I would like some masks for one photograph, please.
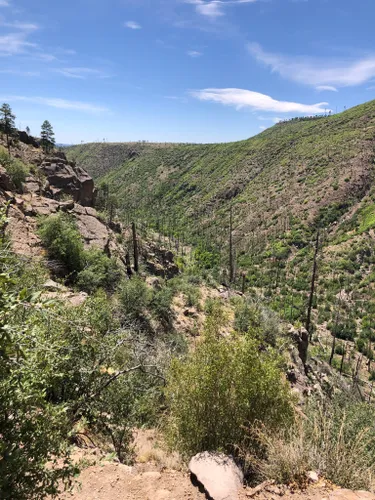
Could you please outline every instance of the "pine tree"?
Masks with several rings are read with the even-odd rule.
[[[48,120],[45,120],[41,128],[41,144],[43,149],[46,154],[50,153],[53,149],[55,145],[55,143],[54,132],[52,126]]]
[[[0,131],[6,135],[7,143],[7,149],[10,156],[10,146],[11,138],[16,136],[17,130],[15,126],[15,115],[13,115],[12,111],[9,104],[4,103],[0,109]]]

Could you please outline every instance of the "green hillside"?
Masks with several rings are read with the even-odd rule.
[[[93,176],[109,183],[110,191],[118,197],[122,214],[128,218],[136,218],[179,241],[195,245],[199,265],[214,268],[218,279],[228,281],[229,241],[229,215],[232,207],[234,250],[237,270],[236,279],[240,286],[241,271],[246,273],[246,286],[250,293],[261,297],[291,321],[304,321],[312,270],[313,243],[318,227],[322,230],[323,247],[319,254],[319,277],[314,316],[316,322],[321,325],[332,322],[340,291],[344,289],[347,299],[344,307],[352,306],[344,315],[358,335],[362,327],[356,319],[367,315],[366,308],[374,298],[372,264],[374,260],[372,228],[375,224],[375,196],[372,184],[374,168],[375,100],[336,115],[313,119],[295,120],[279,124],[248,140],[234,143],[209,145],[179,144],[101,144],[77,146],[69,149],[69,155],[89,170]]]

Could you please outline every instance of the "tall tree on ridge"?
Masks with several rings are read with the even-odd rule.
[[[15,124],[15,115],[13,114],[9,104],[4,103],[0,109],[0,131],[6,135],[8,153],[10,154],[10,144],[11,138],[16,136],[17,130]]]
[[[42,125],[41,130],[41,144],[43,149],[46,154],[50,153],[53,149],[55,145],[54,131],[53,130],[52,126],[48,120],[45,120]]]

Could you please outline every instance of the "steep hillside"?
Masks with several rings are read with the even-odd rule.
[[[170,218],[179,228],[192,233],[202,230],[212,232],[216,239],[218,233],[227,223],[229,206],[233,206],[237,232],[241,237],[241,247],[246,248],[254,230],[261,228],[269,231],[270,226],[287,225],[293,215],[300,221],[312,221],[320,208],[335,203],[360,198],[370,185],[373,165],[373,142],[375,135],[375,102],[371,102],[334,116],[313,120],[291,122],[279,124],[248,140],[235,143],[212,145],[97,144],[79,146],[69,149],[68,156],[87,168],[94,177],[100,177],[103,172],[110,171],[106,178],[112,186],[112,190],[118,194],[125,209],[134,209],[153,219]]]
[[[237,270],[236,281],[240,287],[242,271],[246,274],[245,288],[250,293],[266,302],[291,322],[306,322],[313,264],[314,242],[319,227],[321,232],[318,256],[318,274],[313,305],[313,324],[323,341],[333,335],[350,342],[350,350],[354,340],[358,349],[370,358],[369,371],[373,354],[371,344],[375,339],[371,318],[375,309],[374,262],[375,192],[373,188],[375,121],[375,100],[336,115],[320,118],[295,120],[279,124],[248,140],[235,143],[211,145],[180,144],[176,145],[92,145],[73,148],[68,152],[80,163],[83,154],[86,162],[92,162],[90,172],[97,177],[103,170],[110,170],[102,179],[109,184],[109,191],[117,196],[122,213],[128,218],[139,218],[169,237],[170,244],[180,248],[182,241],[196,246],[197,266],[212,268],[218,279],[227,281],[229,277],[230,231],[230,214],[232,210],[233,245],[232,250]],[[320,355],[330,358],[331,343],[329,339]],[[120,167],[118,151],[128,155]],[[349,361],[341,367],[351,373],[353,363]],[[90,156],[94,150],[97,155],[105,154],[105,161]],[[116,151],[116,162],[108,163],[112,151]]]

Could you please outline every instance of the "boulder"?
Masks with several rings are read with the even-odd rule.
[[[189,469],[191,473],[203,487],[209,497],[213,500],[234,500],[238,499],[238,494],[243,482],[243,474],[234,461],[232,457],[219,453],[208,452],[204,452],[198,454],[192,458],[189,464]]]
[[[92,206],[94,198],[94,184],[93,180],[86,171],[67,160],[64,153],[56,152],[54,157],[45,159],[40,166],[42,171],[46,175],[49,187],[47,189],[52,197],[58,199],[64,194],[68,194],[72,196],[75,202],[79,203],[84,206]]]
[[[6,191],[14,191],[15,187],[11,179],[11,178],[7,172],[6,169],[0,166],[0,188]]]
[[[18,138],[21,142],[25,144],[30,145],[36,148],[39,148],[39,144],[37,140],[32,136],[26,133],[28,132],[25,131],[18,131]]]

